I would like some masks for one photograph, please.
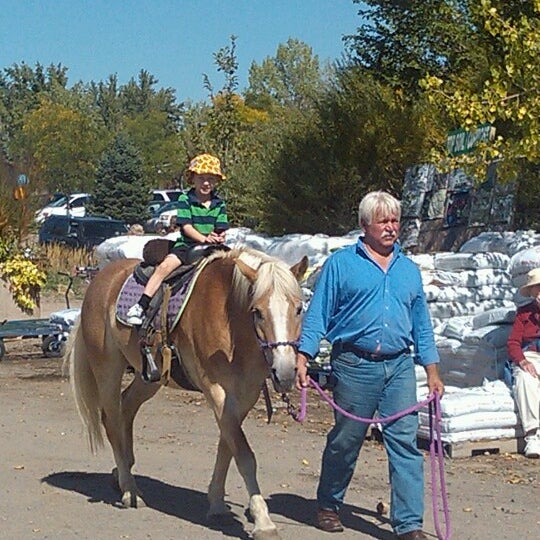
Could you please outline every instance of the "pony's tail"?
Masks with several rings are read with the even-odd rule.
[[[69,364],[69,372],[71,388],[75,400],[79,415],[86,429],[88,441],[91,450],[94,454],[104,443],[101,425],[101,410],[97,382],[90,365],[80,325],[78,322],[72,331],[66,347],[66,360]]]

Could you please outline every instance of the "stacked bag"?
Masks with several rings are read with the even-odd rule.
[[[540,235],[529,230],[515,233],[483,233],[464,244],[459,253],[413,256],[421,268],[429,309],[434,323],[436,342],[441,359],[440,370],[446,385],[446,394],[441,402],[442,416],[442,442],[449,443],[521,437],[523,433],[511,389],[502,381],[504,365],[507,358],[506,343],[512,327],[517,307],[531,301],[517,294],[517,289],[525,284],[527,271],[540,266]],[[427,409],[419,412],[419,437],[429,438],[429,417]],[[425,399],[428,391],[423,380],[419,378],[417,392],[419,401]]]
[[[490,382],[486,381],[480,386],[468,388],[447,387],[445,395],[441,402],[442,419],[441,424],[441,440],[446,443],[459,443],[469,441],[515,438],[523,436],[514,400],[509,389],[504,382],[498,380]],[[430,435],[429,410],[425,407],[419,411],[419,427],[418,434],[421,438],[428,439]],[[427,388],[419,389],[419,402],[427,397]]]

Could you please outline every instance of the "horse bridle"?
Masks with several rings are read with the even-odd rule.
[[[267,350],[271,350],[281,346],[292,346],[296,351],[298,347],[299,343],[298,339],[293,340],[279,341],[270,341],[262,339],[259,334],[255,323],[255,319],[253,317],[253,322],[254,330],[257,340],[267,362],[268,364],[268,360],[265,353]]]
[[[268,349],[272,349],[276,348],[280,346],[291,346],[296,350],[300,342],[297,340],[280,341],[274,342],[264,340],[256,333],[259,345],[263,350]]]
[[[273,341],[275,342],[262,339],[258,333],[254,317],[253,319],[254,331],[263,354],[263,356],[267,364],[270,365],[270,362],[266,354],[267,349],[268,350],[274,349],[280,346],[290,346],[294,348],[295,352],[298,350],[299,340]],[[262,388],[267,412],[267,422],[270,423],[272,415],[273,409],[271,404],[271,400],[268,388],[265,381]],[[294,407],[286,393],[282,393],[281,398],[286,404],[288,414],[297,419],[299,413],[295,407]]]

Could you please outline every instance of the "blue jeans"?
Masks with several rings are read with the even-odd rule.
[[[409,353],[392,360],[375,361],[362,358],[351,352],[343,352],[332,360],[332,367],[335,378],[334,399],[341,408],[357,416],[372,418],[377,410],[380,417],[390,416],[416,403],[416,381],[413,361]],[[417,414],[413,413],[383,426],[383,440],[389,462],[389,475],[391,487],[391,503],[390,520],[396,535],[418,529],[422,529],[424,508],[423,456],[417,448],[416,442],[418,423]],[[368,425],[348,418],[336,411],[334,415],[336,423],[327,436],[327,443],[323,453],[321,475],[317,492],[318,507],[338,511],[342,504],[347,489],[351,480]]]

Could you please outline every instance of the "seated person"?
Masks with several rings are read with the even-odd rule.
[[[511,333],[507,343],[509,357],[512,363],[514,379],[514,395],[525,434],[526,445],[524,455],[530,458],[540,458],[540,434],[539,430],[540,404],[540,267],[529,272],[527,276],[527,283],[519,291],[522,296],[529,296],[533,298],[532,302],[518,309]]]
[[[180,205],[177,212],[176,224],[180,227],[181,234],[170,252],[156,268],[145,287],[142,295],[137,304],[131,306],[127,313],[126,321],[133,325],[142,325],[145,312],[148,308],[151,300],[165,278],[173,271],[181,265],[186,263],[186,254],[193,245],[204,243],[215,244],[222,244],[225,240],[225,231],[229,228],[225,203],[215,192],[216,184],[226,178],[221,171],[221,165],[218,158],[208,154],[202,154],[191,160],[188,169],[188,180],[193,186],[189,191],[179,197]]]

